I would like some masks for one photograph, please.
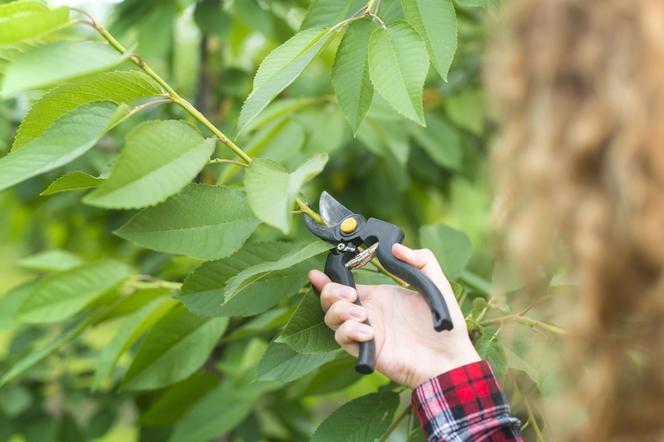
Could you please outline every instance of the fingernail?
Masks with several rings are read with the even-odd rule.
[[[350,315],[355,318],[359,319],[363,319],[365,315],[364,309],[363,309],[359,307],[355,307],[350,310]]]

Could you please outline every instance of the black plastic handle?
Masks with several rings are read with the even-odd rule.
[[[436,285],[423,273],[418,269],[396,258],[392,253],[392,246],[396,243],[401,243],[404,237],[403,231],[395,225],[370,217],[366,224],[366,231],[371,232],[365,240],[367,244],[379,243],[376,253],[379,260],[386,270],[408,283],[424,297],[432,313],[433,326],[436,331],[451,330],[453,325],[447,305],[442,294]]]
[[[325,266],[325,272],[330,278],[334,282],[354,288],[356,288],[352,272],[345,265],[352,257],[334,250],[328,256]],[[370,374],[374,371],[375,359],[375,341],[371,340],[366,342],[358,343],[359,347],[359,355],[355,367],[357,372],[363,374]],[[355,301],[356,305],[361,305],[359,297]],[[364,323],[370,325],[367,319]]]

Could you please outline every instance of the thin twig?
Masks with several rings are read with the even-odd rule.
[[[480,322],[480,325],[484,326],[498,323],[502,323],[506,321],[515,321],[529,326],[534,327],[560,335],[565,335],[568,333],[559,326],[517,314],[513,314],[487,320]]]
[[[208,164],[230,164],[237,165],[243,167],[248,167],[248,165],[242,161],[229,159],[215,158],[208,160]]]
[[[518,391],[520,395],[523,399],[527,410],[528,416],[528,420],[532,425],[538,441],[544,442],[544,438],[541,430],[534,414],[530,403],[527,397],[523,393],[516,382],[514,382],[514,388]]]
[[[133,54],[130,58],[131,61],[159,84],[164,90],[170,98],[173,103],[177,104],[193,117],[206,127],[224,144],[228,147],[247,164],[251,164],[253,159],[213,124],[197,109],[190,103],[182,97],[160,76],[143,60],[137,54]],[[92,23],[93,28],[115,49],[122,54],[126,54],[128,51],[106,28],[94,19],[91,15],[84,11],[76,9],[79,12],[89,17]],[[319,224],[325,224],[319,214],[310,208],[301,198],[297,197],[295,203],[299,210],[310,217]],[[333,27],[327,32],[334,32],[344,27],[353,21],[366,18],[362,15],[357,15],[344,20]],[[388,271],[374,259],[372,261],[378,270],[391,278],[401,285],[408,286]]]
[[[168,104],[173,102],[170,97],[167,98],[150,101],[137,106],[131,109],[128,113],[118,120],[113,123],[112,128],[117,126],[125,121],[137,113],[147,108],[164,104]]]

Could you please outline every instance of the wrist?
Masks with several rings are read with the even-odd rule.
[[[412,379],[411,385],[408,386],[413,389],[433,378],[457,368],[473,363],[481,361],[481,358],[469,340],[468,343],[452,354],[445,352],[444,354],[438,353],[430,354],[423,363],[421,363]]]

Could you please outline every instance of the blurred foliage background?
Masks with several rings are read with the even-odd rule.
[[[509,306],[510,295],[519,285],[493,256],[489,228],[492,195],[487,160],[494,132],[482,84],[481,67],[489,33],[500,15],[498,1],[458,0],[456,6],[459,37],[457,53],[446,83],[431,69],[423,93],[428,127],[423,128],[400,117],[377,93],[366,120],[355,137],[337,104],[329,77],[339,36],[263,114],[237,142],[250,155],[271,158],[293,167],[315,153],[328,153],[331,158],[324,172],[303,190],[314,205],[321,190],[327,190],[354,211],[394,222],[404,229],[408,246],[433,248],[454,279],[477,346],[499,372],[516,413],[524,422],[526,437],[536,440],[545,423],[537,404],[525,401],[520,390],[545,394],[555,389],[555,382],[539,369],[547,361],[544,349],[537,358],[524,359],[525,347],[545,348],[552,335],[517,322],[503,325],[490,319],[519,311],[524,306]],[[0,388],[0,441],[148,441],[187,440],[186,431],[198,425],[196,418],[217,420],[219,441],[306,441],[324,418],[350,399],[392,386],[379,374],[361,378],[353,372],[351,358],[341,355],[300,379],[259,392],[247,391],[247,378],[278,328],[282,327],[296,303],[287,299],[274,309],[250,321],[234,321],[202,370],[179,384],[144,393],[124,391],[115,384],[130,362],[138,343],[119,359],[114,375],[95,391],[90,391],[99,354],[122,326],[122,316],[90,327],[31,368],[20,379]],[[127,0],[119,2],[86,1],[50,3],[79,7],[95,15],[125,46],[132,47],[167,81],[228,135],[235,135],[240,107],[251,91],[254,72],[268,53],[297,32],[312,2],[305,0]],[[6,293],[69,260],[92,260],[111,257],[131,264],[137,272],[179,282],[202,262],[143,249],[112,234],[132,212],[103,210],[80,204],[81,192],[67,192],[47,197],[39,195],[51,182],[68,171],[82,170],[96,176],[105,173],[129,130],[145,119],[188,118],[180,108],[170,105],[150,108],[105,136],[94,150],[69,165],[27,181],[0,194],[0,293]],[[73,326],[68,323],[45,326],[19,324],[5,295],[0,301],[0,371],[5,372],[23,358],[57,341]],[[19,123],[38,92],[0,103],[0,153],[7,152]],[[196,180],[203,183],[234,182],[238,169],[222,164],[206,167]],[[410,416],[387,437],[391,441],[422,439]],[[134,288],[136,296],[147,299],[168,292],[168,288]],[[74,27],[65,31],[71,39],[95,36],[87,27]],[[279,237],[275,230],[261,226],[253,238],[268,239]],[[309,235],[298,217],[292,239]],[[206,394],[222,382],[228,386],[213,398]],[[231,159],[231,153],[219,145],[216,156]],[[407,404],[408,392],[401,392],[403,404]]]

